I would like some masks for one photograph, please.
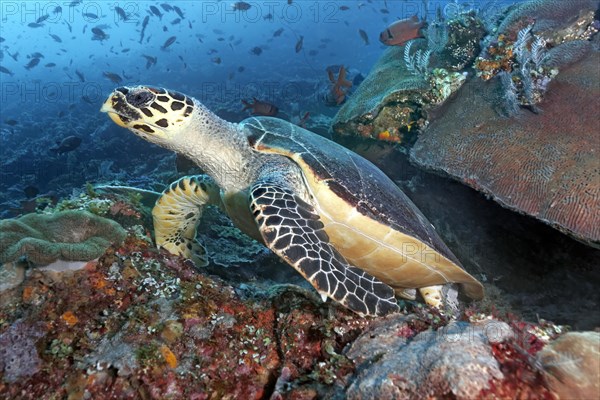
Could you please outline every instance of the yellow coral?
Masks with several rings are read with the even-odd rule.
[[[171,369],[172,368],[176,368],[178,364],[178,362],[177,358],[174,353],[170,350],[168,346],[164,345],[160,346],[160,351],[163,357]]]
[[[391,135],[388,129],[384,131],[379,133],[378,135],[378,139],[381,140],[390,140]]]
[[[78,319],[72,311],[66,311],[61,317],[62,320],[69,326],[73,326],[78,323]]]

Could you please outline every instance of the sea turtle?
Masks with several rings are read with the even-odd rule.
[[[438,236],[431,224],[402,191],[372,163],[334,142],[283,120],[270,117],[251,117],[237,124],[221,119],[192,97],[173,91],[149,86],[117,87],[102,106],[114,122],[146,140],[181,154],[196,162],[207,175],[180,178],[166,189],[157,201],[153,211],[156,245],[171,252],[206,264],[203,248],[195,239],[196,228],[204,207],[209,204],[219,205],[242,231],[263,243],[305,277],[325,299],[329,297],[361,315],[383,315],[399,310],[394,294],[405,295],[418,288],[428,304],[440,306],[440,285],[451,282],[460,283],[468,297],[479,299],[483,297],[483,287],[477,280],[461,268],[459,262]]]

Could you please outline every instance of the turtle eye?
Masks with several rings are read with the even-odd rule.
[[[135,92],[130,92],[126,95],[126,99],[128,103],[135,107],[140,107],[150,102],[154,97],[152,93],[145,91],[137,91]]]

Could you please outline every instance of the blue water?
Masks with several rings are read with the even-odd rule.
[[[99,109],[106,96],[118,85],[148,84],[172,88],[193,96],[227,119],[238,121],[248,116],[241,109],[241,100],[255,97],[278,105],[281,117],[296,123],[307,111],[313,121],[332,117],[338,109],[325,104],[321,95],[328,90],[327,66],[346,65],[351,79],[359,74],[366,75],[385,48],[378,40],[379,34],[390,22],[417,14],[422,19],[433,19],[438,8],[448,16],[460,9],[479,8],[491,15],[508,3],[499,1],[455,2],[441,1],[388,1],[272,1],[250,2],[247,10],[234,10],[234,1],[176,1],[172,2],[120,1],[68,1],[4,1],[0,2],[0,63],[4,72],[0,73],[0,213],[18,205],[18,201],[24,199],[23,188],[33,184],[42,194],[49,191],[65,194],[87,182],[97,182],[109,179],[125,181],[161,168],[161,161],[168,153],[142,141],[111,123]],[[60,156],[47,150],[69,135],[82,138],[81,146]],[[183,18],[174,10],[165,11],[161,4],[180,7]],[[148,15],[148,24],[141,39],[142,22]],[[91,31],[93,27],[102,30],[103,40]],[[156,64],[148,66],[145,56],[156,58]],[[177,38],[169,47],[161,48],[170,37]],[[369,44],[359,35],[359,28],[367,33]],[[109,80],[108,74],[119,75],[119,83]],[[161,18],[151,11],[151,5],[160,10]],[[34,58],[39,58],[38,65],[26,67]],[[301,36],[302,48],[296,51]],[[273,36],[281,28],[281,35]]]

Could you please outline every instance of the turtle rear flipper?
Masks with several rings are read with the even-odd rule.
[[[211,178],[205,175],[184,177],[174,182],[165,190],[157,201],[152,211],[156,245],[160,248],[164,248],[172,254],[178,255],[191,260],[200,268],[209,264],[206,250],[203,245],[195,239],[197,226],[200,220],[204,207],[208,204],[220,205],[219,189]]]
[[[329,242],[329,238],[319,217],[312,206],[295,195],[292,190],[279,183],[264,181],[253,185],[250,194],[250,207],[264,242],[272,251],[281,257],[305,277],[323,297],[328,296],[360,315],[384,315],[399,310],[392,288],[360,269],[350,265],[345,259]]]

